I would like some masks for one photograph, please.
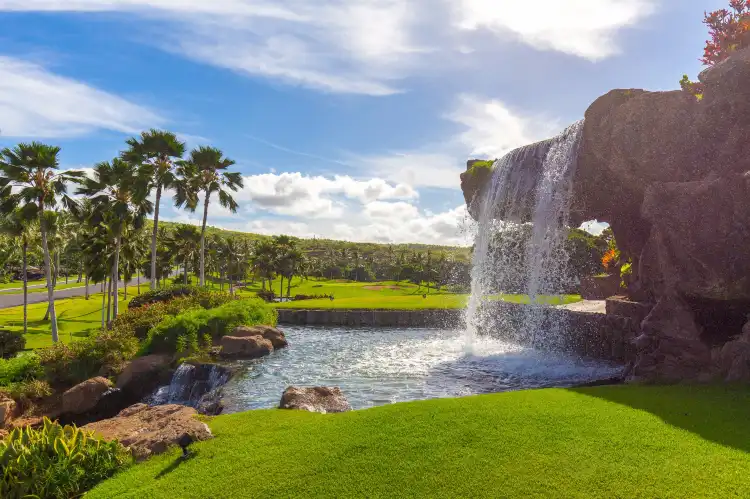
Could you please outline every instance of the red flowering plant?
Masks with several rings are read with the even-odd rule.
[[[709,34],[711,38],[707,40],[704,55],[700,62],[707,66],[712,66],[728,58],[733,52],[750,44],[750,0],[730,0],[729,9],[722,9],[709,13],[705,13],[704,22],[709,28]],[[704,89],[703,83],[693,82],[685,74],[680,82],[682,89],[702,100]]]

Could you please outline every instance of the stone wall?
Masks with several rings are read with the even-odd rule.
[[[535,308],[532,313],[537,314],[535,324],[541,324],[539,330],[560,331],[557,349],[587,357],[629,364],[636,357],[632,341],[638,330],[639,321],[632,317],[575,311],[562,308]],[[279,309],[279,324],[364,327],[419,327],[452,328],[464,327],[464,310],[427,310],[405,311],[351,310],[303,310]],[[486,327],[480,334],[511,341],[529,342],[523,335],[531,308],[526,305],[500,302],[485,305],[483,313],[491,326]],[[542,341],[539,346],[545,346]]]
[[[278,309],[278,324],[307,325],[346,326],[399,327],[443,327],[448,328],[461,327],[464,322],[464,310],[438,309],[428,310],[306,310]]]

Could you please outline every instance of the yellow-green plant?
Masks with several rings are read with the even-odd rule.
[[[132,462],[132,458],[126,449],[116,441],[108,442],[74,426],[62,426],[45,418],[43,426],[39,430],[28,427],[15,429],[0,442],[0,468],[2,475],[0,482],[0,497],[7,499],[36,498],[65,499],[78,497],[101,481],[109,477]]]

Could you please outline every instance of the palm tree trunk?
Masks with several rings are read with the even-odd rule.
[[[282,274],[280,277],[280,291],[279,296],[280,302],[282,297],[283,299],[283,285],[284,277]]]
[[[86,273],[85,278],[85,299],[88,300],[89,300],[90,296],[89,291],[89,277],[88,273]]]
[[[109,284],[106,292],[107,298],[107,305],[106,324],[108,328],[111,321],[111,309],[112,287],[112,276],[110,276],[109,280]]]
[[[157,185],[156,196],[154,210],[154,219],[152,236],[151,247],[151,289],[155,290],[157,286],[156,272],[157,254],[157,233],[158,227],[159,207],[162,190],[161,185]]]
[[[119,232],[116,241],[115,256],[114,260],[113,271],[114,289],[113,312],[113,320],[117,318],[119,310],[118,299],[119,301],[119,259],[121,248],[121,235]]]
[[[205,284],[205,232],[207,220],[207,216],[209,203],[210,193],[206,192],[205,194],[204,209],[202,224],[200,244],[200,285],[202,288]]]
[[[292,274],[287,280],[287,298],[290,298],[291,284],[293,276]]]
[[[185,285],[187,285],[188,281],[188,262],[187,257],[184,262],[183,280]]]
[[[28,314],[27,316],[28,294],[27,264],[27,256],[28,242],[24,237],[22,250],[23,254],[23,292],[24,296],[23,299],[23,329],[24,335],[27,334]]]
[[[106,296],[106,292],[105,294],[106,286],[106,280],[107,282],[106,276],[102,284],[102,300],[101,325],[101,329],[104,330],[105,328],[105,316]]]
[[[40,200],[39,212],[40,224],[40,230],[41,234],[47,287],[48,301],[48,313],[50,317],[52,341],[55,343],[59,341],[57,321],[54,304],[54,288],[52,282],[52,266],[47,237],[47,231],[46,222],[44,218],[44,206]]]
[[[140,295],[140,270],[141,269],[137,268],[137,294]]]

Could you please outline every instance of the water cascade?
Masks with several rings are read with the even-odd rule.
[[[500,329],[503,337],[525,344],[554,350],[559,344],[565,324],[544,324],[544,308],[542,304],[550,296],[561,295],[571,284],[565,245],[573,179],[583,125],[582,121],[571,126],[556,138],[516,149],[494,163],[491,181],[478,200],[478,227],[473,258],[471,298],[467,310],[467,345],[470,350],[479,334]],[[528,295],[532,306],[525,307],[521,320],[509,321],[498,312],[497,301],[503,293]]]
[[[213,364],[201,364],[195,365],[183,362],[176,370],[169,385],[160,387],[147,401],[150,405],[179,404],[193,407],[206,414],[215,414],[220,412],[221,394],[221,389],[227,382],[231,376],[230,370],[222,366]]]

